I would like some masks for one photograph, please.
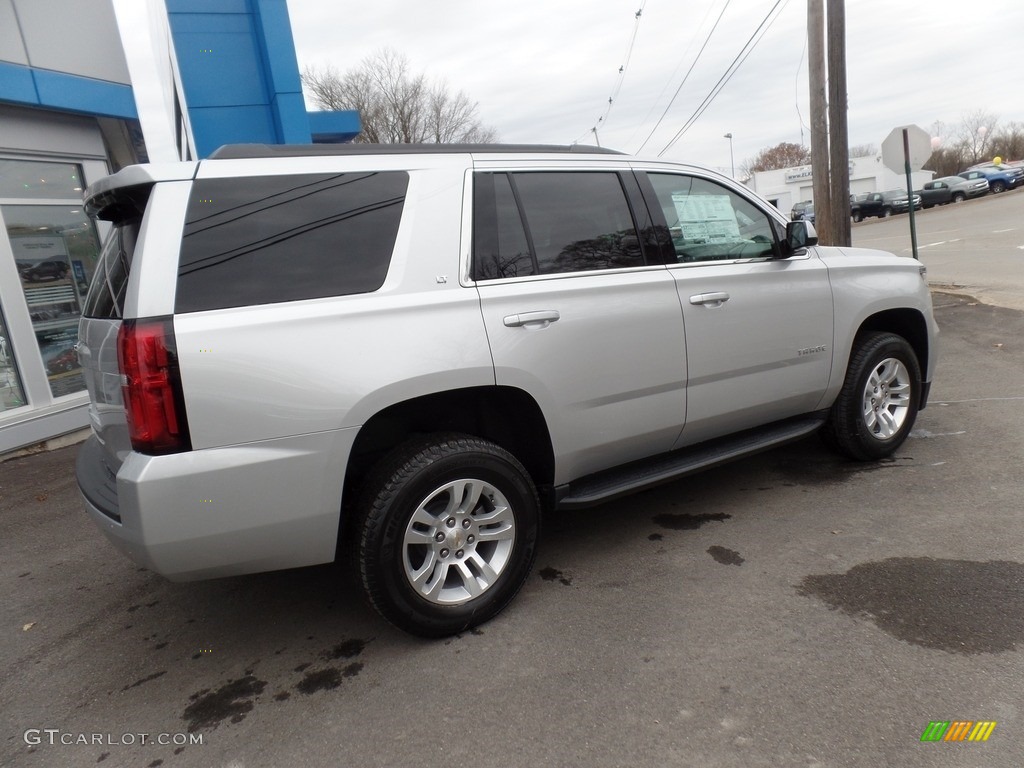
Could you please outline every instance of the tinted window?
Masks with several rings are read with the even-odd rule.
[[[642,266],[644,262],[639,239],[619,176],[612,172],[524,172],[509,174],[478,174],[476,186],[477,211],[475,215],[474,258],[477,276],[481,279],[539,273],[546,274]]]
[[[725,187],[707,180],[683,175],[651,173],[647,176],[653,184],[658,201],[668,224],[677,260],[683,262],[741,259],[774,256],[774,229],[766,214],[750,202]]]
[[[179,264],[175,311],[184,312],[371,292],[380,288],[387,274],[401,216],[408,180],[405,172],[388,172],[216,179],[195,181],[188,209]]]
[[[129,275],[140,225],[140,218],[117,222],[105,241],[89,290],[83,311],[83,316],[95,318],[121,318]]]
[[[536,263],[531,253],[519,210],[507,174],[480,173],[476,176],[474,186],[474,251],[475,279],[509,278],[536,274]]]

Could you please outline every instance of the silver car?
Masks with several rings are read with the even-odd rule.
[[[552,510],[592,505],[811,434],[856,460],[875,461],[897,451],[926,403],[936,360],[936,330],[923,266],[911,259],[876,251],[818,246],[812,224],[786,221],[772,205],[730,179],[701,168],[576,147],[354,145],[330,147],[229,147],[200,162],[128,167],[87,190],[88,211],[113,224],[81,320],[79,353],[90,393],[93,434],[79,452],[77,475],[87,510],[111,541],[139,563],[174,580],[187,580],[304,566],[344,558],[351,563],[372,606],[397,627],[426,637],[453,634],[492,618],[514,598],[531,570],[543,516]]]

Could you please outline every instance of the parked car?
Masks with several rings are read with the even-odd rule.
[[[65,261],[61,260],[45,260],[27,266],[23,266],[20,270],[20,275],[22,279],[28,281],[51,280],[57,280],[65,278],[70,270],[69,264]]]
[[[851,200],[851,216],[854,222],[859,222],[868,217],[888,217],[895,213],[900,213],[909,211],[910,202],[907,192],[899,190],[891,190],[884,192],[863,193]],[[921,199],[915,192],[914,201],[915,209],[920,208]]]
[[[812,201],[803,201],[795,203],[791,211],[791,220],[806,220],[814,223],[814,206]]]
[[[95,432],[80,448],[76,476],[89,514],[114,544],[148,569],[180,581],[349,560],[370,603],[391,623],[416,635],[441,636],[463,631],[498,614],[524,585],[533,565],[542,517],[553,510],[584,508],[814,433],[851,460],[872,461],[892,455],[904,442],[927,399],[936,363],[936,329],[924,267],[910,257],[819,245],[811,223],[788,220],[770,203],[728,177],[695,166],[639,159],[598,149],[479,145],[352,145],[226,147],[198,162],[128,167],[88,188],[87,211],[112,223],[83,310],[78,348]]]
[[[995,194],[1024,185],[1024,169],[990,165],[972,168],[959,174],[962,178],[970,180],[984,179],[988,182],[990,190]]]
[[[73,346],[62,350],[48,359],[45,363],[47,374],[50,375],[73,370],[79,367],[77,352]]]
[[[924,184],[921,190],[916,190],[914,194],[920,196],[922,206],[926,208],[951,203],[961,202],[967,199],[982,196],[989,192],[989,182],[983,178],[967,179],[960,176],[948,176],[935,179]]]

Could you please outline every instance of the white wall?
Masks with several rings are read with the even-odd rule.
[[[795,202],[813,200],[813,170],[810,165],[791,168],[774,170],[755,173],[747,184],[762,196],[772,200],[777,200],[779,209],[787,213]],[[873,157],[851,158],[850,189],[852,194],[906,188],[905,174],[898,174],[883,166],[880,155]],[[931,171],[920,171],[912,174],[912,182],[915,189],[919,188],[934,177]]]
[[[0,34],[0,58],[41,69],[77,75],[122,84],[130,84],[127,66],[123,52],[111,0],[0,0],[0,24],[5,30]],[[15,38],[21,38],[20,51]]]

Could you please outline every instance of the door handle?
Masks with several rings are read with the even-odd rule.
[[[544,328],[556,321],[560,318],[560,313],[555,310],[547,310],[543,311],[537,311],[527,312],[505,316],[502,321],[506,327],[536,326]]]
[[[689,296],[689,302],[694,305],[710,305],[719,306],[731,297],[727,292],[711,292],[699,294]]]

